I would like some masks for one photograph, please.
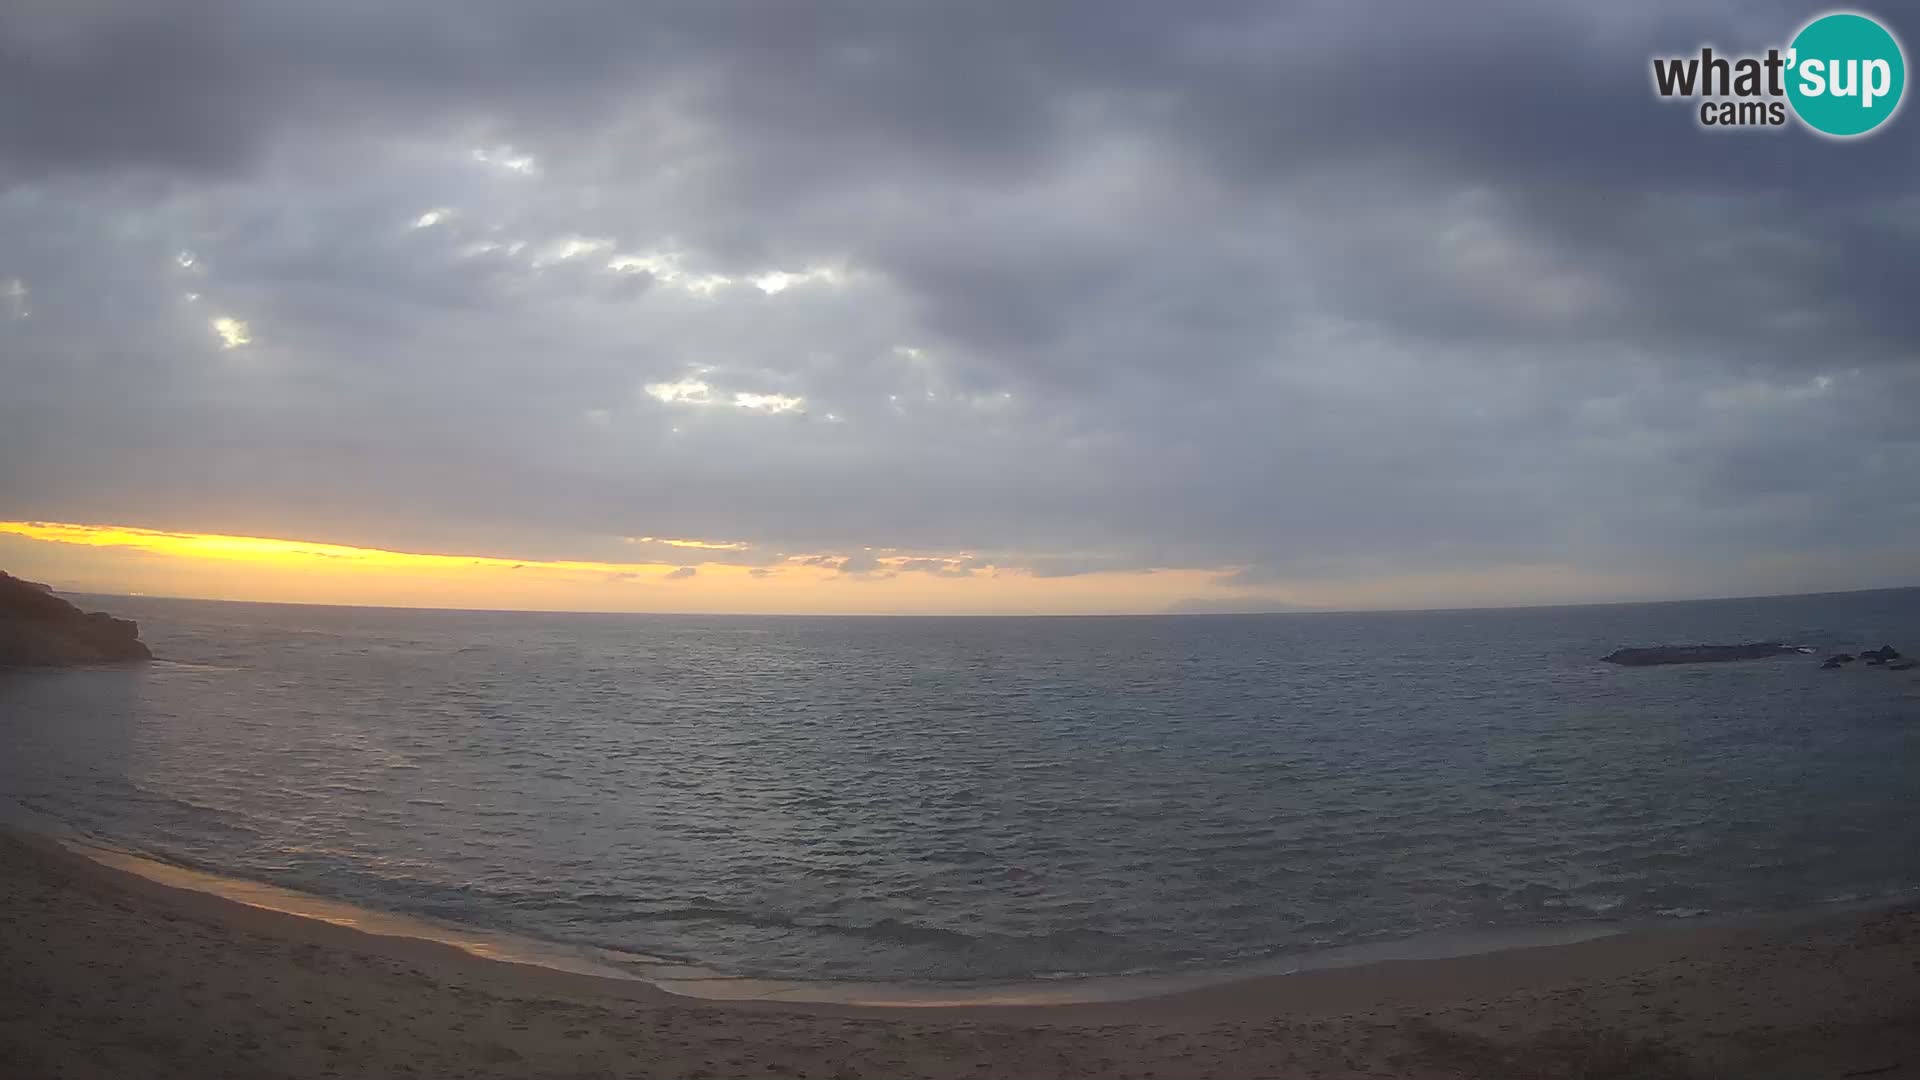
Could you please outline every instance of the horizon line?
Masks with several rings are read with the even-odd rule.
[[[335,604],[306,601],[251,600],[170,594],[96,592],[47,586],[57,595],[117,599],[143,599],[260,606],[286,606],[378,611],[411,611],[435,613],[615,616],[635,618],[795,619],[1092,619],[1141,618],[1233,618],[1289,616],[1426,614],[1502,611],[1541,611],[1558,609],[1788,599],[1920,590],[1920,583],[1913,584],[1805,592],[1669,597],[1650,599],[1395,608],[1327,608],[1300,606],[1268,611],[1211,611],[1020,612],[1002,613],[960,612],[738,612],[668,611],[649,612],[609,609],[435,607],[413,605]]]

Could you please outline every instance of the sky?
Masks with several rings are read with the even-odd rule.
[[[1651,56],[1780,46],[1819,9],[1783,3],[1348,2],[756,3],[13,0],[0,6],[0,567],[77,591],[433,606],[659,611],[1038,613],[1482,606],[1817,591],[1920,584],[1920,123],[1908,108],[1870,138],[1836,142],[1800,129],[1712,132],[1651,90]],[[1920,4],[1875,7],[1897,33],[1920,34]]]

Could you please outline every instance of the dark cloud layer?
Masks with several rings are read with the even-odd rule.
[[[1711,134],[1648,89],[1651,54],[1778,45],[1813,12],[1782,4],[1071,4],[423,4],[15,0],[0,13],[0,517],[104,521],[538,557],[615,555],[622,536],[744,540],[757,552],[828,552],[856,575],[882,550],[925,557],[905,570],[961,577],[989,561],[1049,576],[1161,566],[1219,567],[1230,589],[1554,564],[1683,594],[1906,583],[1920,567],[1920,317],[1908,296],[1920,255],[1920,143],[1910,114],[1876,137],[1842,145],[1794,131]],[[1906,5],[1881,9],[1897,30],[1920,24]]]

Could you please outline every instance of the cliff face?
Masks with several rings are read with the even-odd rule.
[[[0,666],[57,666],[149,660],[152,653],[138,639],[137,623],[100,613],[86,613],[52,594],[49,588],[0,572]]]

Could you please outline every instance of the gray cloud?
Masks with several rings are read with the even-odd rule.
[[[888,576],[892,571],[884,570],[877,556],[865,551],[855,553],[837,561],[836,568],[841,574],[853,576]]]
[[[977,567],[976,560],[906,559],[894,565],[897,572],[908,573],[917,572],[945,578],[963,578],[972,576]]]
[[[0,10],[0,291],[17,281],[28,315],[0,310],[0,516],[130,523],[530,557],[636,557],[623,536],[702,537],[752,545],[712,559],[761,566],[806,551],[853,575],[880,569],[868,548],[909,554],[908,572],[960,575],[954,551],[1046,576],[1162,566],[1233,567],[1226,588],[1550,563],[1643,577],[1680,593],[1884,583],[1822,568],[1870,566],[1891,585],[1920,572],[1920,561],[1885,555],[1920,525],[1920,325],[1905,282],[1920,256],[1920,146],[1908,115],[1874,139],[1838,145],[1794,131],[1715,136],[1647,90],[1648,55],[1778,43],[1806,14],[1785,4],[1400,6],[1106,3],[1021,11],[958,5],[387,5],[30,0]],[[243,321],[251,342],[224,349],[216,318]]]

